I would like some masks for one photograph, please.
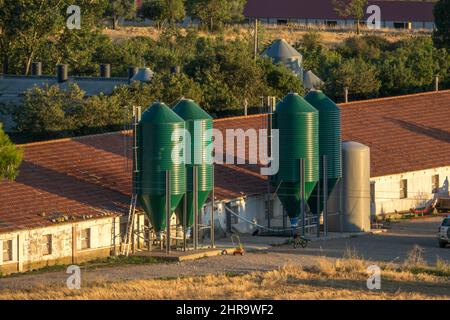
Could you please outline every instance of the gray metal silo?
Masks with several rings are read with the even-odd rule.
[[[338,215],[330,216],[329,226],[329,230],[336,232],[340,231],[342,222],[343,232],[354,232],[369,231],[371,228],[370,216],[371,212],[370,203],[370,148],[360,143],[351,141],[345,141],[342,145],[342,160],[343,170],[342,179],[338,186],[342,191],[341,206],[334,203],[338,198],[339,189],[334,190],[330,198],[330,207],[339,207],[343,210],[342,221]]]

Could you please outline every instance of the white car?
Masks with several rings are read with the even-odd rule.
[[[449,243],[450,245],[450,216],[449,216],[445,218],[444,219],[440,227],[439,228],[438,239],[440,249],[441,248],[445,248]]]

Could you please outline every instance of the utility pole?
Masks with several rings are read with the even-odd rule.
[[[255,19],[254,30],[254,58],[256,61],[258,54],[258,19]]]

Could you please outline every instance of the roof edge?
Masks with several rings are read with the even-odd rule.
[[[432,91],[422,92],[410,94],[401,95],[397,96],[387,97],[378,98],[362,100],[356,100],[351,102],[338,104],[339,106],[344,107],[349,107],[354,105],[357,104],[369,102],[379,102],[393,100],[397,100],[405,98],[424,96],[433,95],[437,95],[441,94],[450,93],[450,89],[445,89],[447,90]]]

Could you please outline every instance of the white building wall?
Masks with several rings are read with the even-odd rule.
[[[0,234],[0,252],[2,252],[3,240],[13,240],[13,261],[7,262],[8,264],[15,263],[23,264],[37,262],[54,261],[72,256],[73,230],[74,226],[77,240],[76,249],[77,253],[84,253],[100,249],[111,248],[114,244],[114,236],[116,236],[116,244],[119,245],[119,234],[120,230],[118,222],[119,218],[116,219],[116,228],[113,223],[114,218],[105,218],[70,224],[66,224],[56,225],[44,228],[30,229],[22,231]],[[81,248],[81,233],[83,229],[90,229],[90,248],[83,250]],[[48,255],[44,254],[42,246],[42,237],[46,235],[51,235],[52,239],[51,254]],[[2,255],[0,255],[0,265],[4,264]],[[113,229],[115,233],[113,236]]]
[[[371,182],[375,182],[375,203],[374,210],[377,215],[388,213],[401,212],[409,211],[411,208],[422,205],[429,200],[433,198],[432,189],[432,177],[435,175],[439,175],[439,180],[441,187],[446,179],[450,179],[450,166],[439,168],[410,172],[394,175],[371,178]],[[406,199],[400,199],[400,181],[406,178],[408,194]]]

